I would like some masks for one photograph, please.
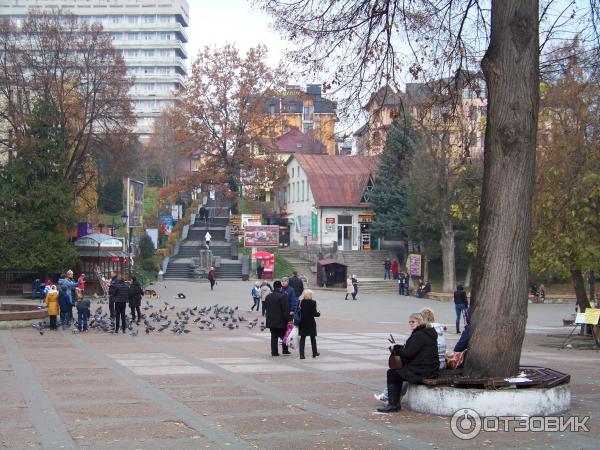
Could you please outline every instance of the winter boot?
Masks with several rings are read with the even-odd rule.
[[[377,412],[396,412],[401,409],[400,402],[400,396],[402,385],[394,385],[390,384],[388,387],[388,404],[384,407],[377,408]]]
[[[456,325],[456,334],[460,334],[460,327],[458,323]]]

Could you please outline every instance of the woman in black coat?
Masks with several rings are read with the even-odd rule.
[[[437,376],[439,368],[438,348],[437,341],[438,336],[436,332],[419,312],[410,315],[409,324],[413,332],[403,346],[393,346],[401,357],[403,365],[401,369],[391,369],[387,371],[388,405],[377,409],[381,412],[394,412],[400,410],[400,399],[403,382],[415,383],[421,383],[423,379]]]
[[[318,356],[316,340],[317,330],[315,318],[320,316],[320,312],[318,312],[316,302],[312,298],[314,293],[310,290],[303,290],[303,298],[300,303],[301,321],[299,328],[300,342],[299,347],[300,359],[306,359],[304,354],[306,337],[309,336],[311,341],[312,353],[313,358]]]

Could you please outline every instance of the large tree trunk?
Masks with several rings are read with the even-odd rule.
[[[535,165],[535,155],[539,97],[538,0],[506,0],[492,2],[490,44],[481,65],[486,78],[488,91],[488,116],[485,141],[484,170],[475,276],[473,289],[477,300],[472,312],[472,331],[465,371],[470,376],[505,377],[518,371],[527,318],[529,257],[531,237],[531,215]]]
[[[443,292],[454,292],[456,283],[455,266],[455,241],[454,239],[455,235],[452,223],[450,220],[444,220],[440,242],[442,253],[443,277]]]

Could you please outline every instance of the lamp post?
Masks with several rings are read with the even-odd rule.
[[[121,218],[123,223],[126,227],[126,245],[128,261],[128,268],[129,278],[131,278],[131,240],[129,222],[129,217],[126,211],[125,211],[121,214]]]

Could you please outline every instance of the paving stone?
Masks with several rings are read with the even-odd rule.
[[[241,436],[260,433],[268,433],[274,431],[280,432],[334,428],[339,428],[344,425],[333,419],[327,418],[314,414],[303,414],[291,416],[262,416],[258,414],[251,420],[244,418],[224,419],[217,422],[226,426]]]
[[[0,432],[0,447],[5,448],[33,448],[41,446],[40,440],[36,430],[30,426],[24,428],[14,427]]]
[[[180,400],[194,400],[219,397],[239,397],[260,396],[261,393],[249,387],[229,384],[230,385],[218,386],[187,386],[163,388],[161,390],[173,398]]]
[[[243,364],[238,365],[234,364],[230,364],[222,366],[227,370],[236,373],[273,373],[302,372],[301,368],[289,366],[281,364]]]
[[[315,363],[310,366],[320,370],[327,371],[353,371],[370,370],[374,370],[378,369],[384,365],[380,366],[373,363],[365,362],[353,362],[349,363],[338,363],[334,364],[322,363]],[[386,365],[387,367],[387,360]]]
[[[61,405],[56,408],[58,412],[65,420],[83,422],[103,418],[132,418],[151,417],[155,416],[164,417],[168,414],[158,406],[150,403],[132,403],[126,404],[118,403],[97,405],[92,403],[87,405]]]
[[[258,398],[245,398],[222,399],[215,399],[207,398],[194,401],[186,402],[186,405],[205,416],[223,415],[253,412],[259,413],[262,412],[276,412],[277,410],[288,411],[294,408],[291,406],[288,409],[288,404],[282,402],[278,402],[266,399],[262,397]]]
[[[268,450],[275,450],[286,448],[291,440],[300,442],[303,449],[351,450],[375,450],[395,448],[402,449],[402,445],[394,445],[393,447],[386,441],[377,435],[366,431],[349,432],[346,430],[337,430],[339,431],[317,432],[311,432],[303,433],[301,437],[292,434],[291,437],[277,437],[269,436],[262,439],[248,439],[249,442],[258,448]]]
[[[158,366],[160,367],[153,366],[131,367],[127,368],[137,375],[145,376],[168,375],[202,374],[207,374],[211,371],[199,367],[188,365],[182,366]]]
[[[12,405],[8,406],[8,405],[4,403],[0,405],[0,422],[4,421],[17,422],[27,421],[29,416],[27,407],[25,405],[21,406],[16,406]]]
[[[77,443],[84,444],[96,441],[117,440],[124,440],[139,441],[151,439],[178,439],[184,437],[202,436],[202,434],[193,429],[183,422],[176,420],[165,420],[151,423],[120,425],[122,424],[106,425],[94,425],[80,424],[72,425],[69,430],[70,434]]]

